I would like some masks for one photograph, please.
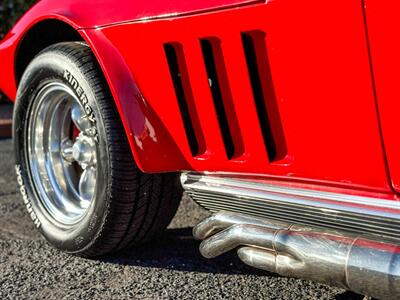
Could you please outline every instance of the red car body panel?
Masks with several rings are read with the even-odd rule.
[[[396,2],[384,2],[376,0],[367,0],[366,5],[368,32],[371,51],[372,65],[376,90],[377,100],[381,123],[383,137],[391,178],[392,185],[398,193],[400,190],[400,145],[398,132],[399,124],[400,102],[399,104],[400,95],[399,82],[397,73],[400,68],[400,43],[397,37],[400,26],[400,20],[397,15],[400,11],[400,3]]]
[[[154,112],[153,116],[146,112],[154,138],[149,134],[138,143],[142,145],[139,155],[144,171],[158,171],[188,168],[198,171],[216,171],[284,176],[342,183],[348,183],[381,189],[388,189],[371,79],[362,12],[357,0],[337,7],[337,11],[324,4],[313,3],[313,10],[304,9],[304,4],[298,6],[290,1],[275,1],[265,5],[257,5],[236,10],[142,23],[134,23],[114,26],[91,32],[90,35],[102,34],[121,54],[135,80],[145,107]],[[259,30],[266,32],[267,46],[278,107],[287,145],[287,157],[269,164],[261,133],[247,71],[240,32]],[[245,149],[239,157],[229,160],[226,155],[213,104],[199,42],[199,38],[216,37],[220,39],[236,116],[238,120]],[[206,152],[194,158],[189,147],[163,47],[168,42],[180,43],[184,51],[193,96],[206,145]],[[138,137],[136,119],[128,116],[127,120],[134,136]],[[168,156],[164,149],[170,149],[173,142],[180,151]],[[375,172],[359,172],[366,168],[366,162]],[[337,25],[335,12],[341,15],[341,22]],[[168,135],[159,132],[161,122]],[[149,149],[155,149],[155,156],[149,155]],[[183,154],[185,164],[179,165],[180,159]],[[135,36],[134,44],[130,39],[126,36]],[[356,115],[363,116],[354,122]],[[297,14],[302,7],[304,14]],[[172,164],[171,169],[165,164]],[[320,12],[316,17],[314,11]]]
[[[322,1],[304,2],[283,0],[255,3],[261,1],[174,1],[167,4],[163,1],[119,1],[117,6],[110,1],[83,2],[75,0],[53,1],[43,0],[24,16],[0,45],[0,87],[10,98],[15,98],[16,88],[14,65],[16,52],[23,36],[34,24],[48,18],[63,20],[78,30],[94,51],[109,83],[127,133],[136,161],[144,172],[162,172],[182,170],[193,170],[292,182],[310,187],[319,186],[362,194],[372,193],[384,198],[395,199],[390,182],[397,188],[396,157],[392,155],[400,144],[394,137],[393,122],[394,112],[398,106],[391,96],[393,85],[382,83],[382,99],[379,98],[379,83],[391,74],[383,50],[379,50],[379,23],[384,17],[377,12],[368,20],[373,26],[371,44],[372,59],[382,64],[375,75],[382,119],[387,115],[390,120],[382,121],[385,141],[392,179],[389,178],[375,98],[375,93],[362,0],[339,1],[334,4]],[[271,89],[265,91],[266,101],[272,101],[276,110],[267,112],[273,132],[282,131],[278,139],[279,158],[269,161],[258,117],[241,37],[241,33],[257,34],[259,46],[266,56],[265,67],[270,69],[269,77],[262,82]],[[220,52],[218,69],[225,72],[223,92],[228,99],[226,112],[236,150],[232,158],[227,157],[200,45],[199,39],[215,40]],[[177,45],[182,49],[180,60],[186,63],[188,80],[183,88],[191,93],[190,116],[198,121],[194,127],[197,136],[201,136],[198,155],[193,155],[189,145],[173,84],[164,47],[166,43]],[[378,2],[371,0],[374,5],[379,6]]]

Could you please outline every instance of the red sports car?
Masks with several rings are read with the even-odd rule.
[[[0,89],[15,101],[13,128],[17,176],[23,200],[34,224],[52,245],[67,252],[85,256],[98,256],[142,243],[164,229],[174,215],[184,190],[199,204],[216,213],[195,227],[193,236],[203,240],[199,251],[209,259],[235,248],[245,264],[284,275],[321,281],[381,299],[400,299],[400,140],[399,136],[400,94],[398,75],[400,68],[400,2],[371,0],[307,1],[281,0],[220,0],[182,1],[41,0],[23,17],[0,43]]]

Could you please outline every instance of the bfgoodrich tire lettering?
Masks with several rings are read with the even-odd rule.
[[[17,177],[24,202],[35,225],[52,245],[65,251],[85,256],[101,255],[146,241],[166,227],[175,213],[181,197],[182,192],[177,174],[150,175],[142,173],[135,164],[117,111],[105,80],[97,63],[88,46],[82,43],[61,43],[49,47],[39,54],[27,68],[20,83],[14,111],[14,139]],[[78,136],[71,137],[74,141],[73,147],[79,148],[86,140],[95,141],[91,149],[95,158],[84,163],[79,160],[79,153],[71,156],[68,146],[61,156],[69,161],[77,158],[81,168],[88,167],[89,163],[95,161],[96,184],[89,187],[93,189],[91,201],[78,217],[69,219],[58,218],[64,211],[57,206],[58,202],[54,204],[54,210],[46,204],[47,191],[55,186],[52,180],[41,185],[37,179],[37,173],[32,166],[32,154],[41,153],[40,148],[29,147],[32,143],[32,125],[36,122],[32,115],[37,111],[41,112],[38,96],[45,88],[54,86],[66,90],[78,100],[82,109],[82,117],[78,120],[87,120],[85,130],[80,132]],[[33,135],[40,141],[47,140],[35,131]],[[71,199],[60,197],[55,199]],[[65,190],[70,191],[68,185]]]

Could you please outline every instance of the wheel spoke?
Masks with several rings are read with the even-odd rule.
[[[61,153],[64,160],[70,163],[74,162],[73,153],[73,142],[69,140],[65,141],[61,144]]]
[[[79,104],[75,103],[74,103],[71,109],[71,118],[76,127],[82,132],[84,132],[89,129],[91,128],[91,126],[90,122],[85,113],[83,109]]]
[[[85,169],[80,178],[79,185],[79,193],[82,200],[82,206],[87,207],[90,203],[92,197],[94,193],[96,184],[96,172],[95,168],[91,167],[89,167]]]

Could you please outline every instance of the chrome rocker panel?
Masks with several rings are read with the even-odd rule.
[[[186,173],[181,176],[182,185],[187,194],[200,205],[213,212],[222,211],[220,210],[242,213],[250,216],[259,217],[299,224],[324,227],[329,229],[346,231],[363,234],[373,234],[393,238],[400,239],[400,202],[320,191],[310,190],[257,183],[242,180]]]

